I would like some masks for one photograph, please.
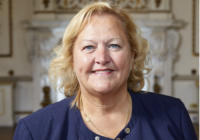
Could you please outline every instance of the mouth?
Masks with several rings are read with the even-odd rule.
[[[104,70],[98,70],[92,71],[92,73],[99,74],[108,74],[114,71],[115,70],[106,69]]]

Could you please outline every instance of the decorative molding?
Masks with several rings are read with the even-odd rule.
[[[199,0],[193,0],[193,5],[192,10],[193,8],[192,15],[192,52],[194,56],[199,56],[199,52],[197,52],[196,47],[200,48],[199,47],[199,44],[196,44],[196,40],[198,40],[200,39],[196,37],[196,34],[200,33],[198,32],[200,31],[196,29],[196,25],[200,25],[196,22],[200,20],[196,18],[200,17],[199,16],[199,9],[197,13],[196,7],[197,8],[199,8]]]
[[[48,7],[50,0],[43,0],[43,4],[45,8],[49,8]]]
[[[53,49],[56,46],[61,44],[61,41],[65,30],[68,25],[69,21],[61,21],[57,20],[51,21],[46,21],[42,20],[40,21],[36,20],[33,20],[29,21],[25,21],[22,23],[25,29],[26,28],[27,29],[26,40],[27,45],[29,54],[28,57],[33,66],[33,68],[32,66],[34,72],[33,77],[34,78],[33,82],[34,90],[33,92],[35,93],[34,96],[35,100],[34,101],[34,111],[39,109],[40,107],[41,109],[41,104],[40,104],[43,99],[43,96],[41,90],[44,86],[50,86],[50,82],[48,76],[48,69],[51,61],[53,57],[52,55]],[[57,101],[56,93],[51,86],[51,90],[50,97],[53,103]],[[38,98],[41,98],[42,96],[42,100],[38,100]]]
[[[9,25],[9,40],[8,38],[9,42],[9,53],[7,54],[0,54],[0,57],[12,57],[13,53],[13,37],[12,39],[13,35],[12,18],[12,0],[8,0],[8,9],[9,15],[8,19]]]
[[[15,82],[10,82],[0,81],[0,85],[12,85],[10,84],[15,85]]]
[[[130,0],[132,1],[128,0],[124,1],[125,0],[117,0],[113,1],[109,0],[97,0],[100,1],[105,1],[111,3],[115,5],[119,5],[123,8],[130,9],[134,9],[138,10],[143,9],[147,9],[148,1],[146,0]],[[81,0],[83,1],[75,0],[57,0],[56,5],[57,7],[55,8],[60,9],[76,9],[74,8],[80,9],[84,7],[88,4],[92,2],[91,0]]]
[[[13,107],[13,85],[12,83],[9,85],[0,85],[1,86],[0,88],[0,92],[2,89],[4,93],[4,97],[2,98],[4,98],[3,103],[4,101],[3,105],[4,103],[3,107],[4,105],[4,113],[0,118],[0,126],[13,126],[14,122],[13,109],[14,105]]]
[[[166,13],[171,12],[171,0],[114,0],[116,1],[110,0],[81,0],[83,1],[77,0],[55,0],[55,1],[43,0],[43,5],[45,1],[45,4],[43,9],[38,9],[35,7],[36,10],[33,12],[37,14],[41,13],[45,14],[56,13],[62,14],[63,13],[76,13],[86,5],[94,1],[105,1],[111,3],[115,5],[118,5],[123,9],[129,12],[140,13],[150,13],[155,12],[160,13],[164,12]],[[161,3],[168,3],[168,7],[169,8],[165,9],[166,7],[163,9],[159,7],[163,4]],[[41,5],[38,2],[38,0],[35,0],[35,6]],[[47,8],[50,3],[53,5],[53,8],[51,8],[47,9]],[[154,8],[152,10],[149,5],[153,6],[152,5],[152,3]]]
[[[172,79],[173,80],[199,80],[199,75],[193,76],[195,75],[175,75],[177,76],[173,76]]]
[[[197,114],[195,113],[200,113],[198,111],[194,110],[188,110],[189,115],[190,114],[193,113]]]
[[[165,72],[164,64],[165,65],[167,64],[163,63],[166,61],[168,56],[170,55],[171,58],[169,59],[175,60],[177,57],[177,49],[180,39],[179,35],[176,29],[176,28],[180,28],[182,27],[184,23],[180,21],[168,20],[156,21],[158,20],[152,21],[154,20],[139,20],[141,21],[136,21],[136,23],[141,29],[143,33],[143,36],[148,40],[151,53],[152,57],[152,61],[156,64],[154,67],[154,73],[159,76],[163,76]]]
[[[156,7],[159,8],[160,4],[161,4],[162,0],[155,0]]]
[[[4,83],[5,84],[11,83],[19,81],[33,81],[33,78],[29,76],[9,76],[11,77],[5,76],[0,76],[0,84]]]
[[[143,37],[147,39],[149,43],[149,48],[151,53],[153,69],[152,73],[148,77],[150,81],[151,85],[152,85],[156,84],[154,80],[154,76],[158,76],[159,78],[159,85],[161,86],[160,91],[161,94],[172,96],[172,85],[173,69],[174,61],[177,57],[178,54],[177,49],[179,45],[180,37],[179,33],[177,29],[178,29],[184,26],[184,22],[180,21],[172,20],[139,20],[141,21],[136,21],[136,24],[139,26],[143,33]],[[152,87],[150,87],[149,91],[153,91]]]
[[[180,36],[179,34],[176,30],[170,29],[167,31],[167,37],[166,44],[169,49],[170,47],[169,52],[171,57],[173,61],[177,59],[177,54],[178,56],[177,52],[178,44],[179,46]]]
[[[184,26],[186,24],[182,21],[178,20],[174,20],[170,19],[171,20],[167,19],[169,20],[152,20],[146,19],[148,20],[144,19],[146,20],[142,19],[144,20],[136,20],[135,22],[137,25],[138,26],[141,28],[150,28],[154,29],[158,28],[156,29],[163,28],[163,29],[170,28],[180,28]]]
[[[55,11],[51,10],[53,11],[34,11],[34,14],[74,14],[78,12],[80,10],[68,11]],[[156,11],[158,10],[144,11],[136,11],[126,10],[127,12],[139,14],[154,13],[171,13],[171,10],[162,10]]]
[[[50,98],[51,89],[50,86],[44,86],[43,89],[44,97],[42,102],[41,103],[41,104],[43,108],[51,104],[52,102]]]
[[[3,0],[0,0],[0,10],[2,10]]]
[[[34,31],[42,29],[42,30],[46,29],[50,31],[53,31],[53,29],[58,28],[65,28],[61,30],[65,30],[65,29],[68,25],[70,21],[56,20],[47,20],[49,21],[41,20],[42,21],[36,20],[32,20],[30,21],[23,21],[22,23],[24,27],[25,28],[34,30]]]
[[[15,110],[14,115],[25,114],[27,114],[28,115],[33,113],[33,111],[16,111]]]
[[[1,96],[2,94],[1,98],[2,96],[2,101],[0,101],[0,102],[2,106],[2,112],[0,112],[0,116],[4,116],[5,114],[5,91],[2,89],[0,89],[0,93],[2,93]]]
[[[28,33],[27,31],[26,40],[29,52],[29,60],[32,61],[35,56],[39,57],[41,62],[41,64],[46,71],[48,71],[49,64],[51,60],[52,57],[51,54],[53,50],[53,48],[61,43],[60,40],[61,40],[65,30],[69,23],[69,21],[24,21],[22,25],[30,31]]]

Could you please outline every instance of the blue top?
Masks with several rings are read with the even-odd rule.
[[[178,99],[171,97],[163,95],[152,93],[148,93],[142,94],[129,91],[132,99],[132,114],[131,118],[129,122],[126,126],[118,135],[115,139],[120,140],[197,140],[197,138],[192,124],[187,111],[182,102]],[[79,109],[71,109],[70,104],[74,97],[70,97],[63,100],[57,103],[48,106],[32,114],[27,117],[20,120],[17,126],[14,136],[14,140],[110,140],[112,139],[96,134],[87,128],[82,119]]]

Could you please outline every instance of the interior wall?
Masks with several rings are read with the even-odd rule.
[[[192,74],[192,70],[195,69],[196,71],[196,75],[199,75],[199,57],[192,54],[192,28],[193,28],[192,24],[193,16],[192,17],[193,6],[192,4],[193,0],[173,0],[172,10],[174,18],[178,20],[183,20],[186,24],[184,27],[179,30],[180,36],[181,36],[181,40],[180,45],[178,49],[178,58],[174,66],[174,72],[176,75],[185,76],[191,76]],[[196,85],[196,81],[194,80],[175,80],[173,85],[174,91],[174,96],[180,98],[184,103],[188,110],[194,109],[189,106],[193,103],[198,103],[199,96],[198,95],[198,89]],[[197,9],[195,11],[199,13]]]
[[[26,45],[25,39],[26,35],[26,29],[22,26],[22,22],[26,20],[31,20],[33,16],[32,14],[33,10],[33,1],[21,0],[12,0],[13,14],[12,13],[13,25],[13,56],[9,58],[0,58],[0,76],[8,76],[8,71],[13,70],[15,76],[33,76],[32,65],[28,58],[28,49]],[[185,27],[180,29],[179,31],[181,39],[180,45],[178,49],[178,58],[174,64],[174,74],[183,75],[191,75],[191,70],[196,69],[198,75],[199,69],[199,57],[193,56],[192,53],[192,0],[172,0],[172,11],[174,18],[186,22]],[[32,87],[33,82],[22,82],[18,83],[17,82],[14,92],[15,111],[31,111],[35,110],[33,106],[33,102],[32,98],[34,93],[33,85]],[[194,81],[185,81],[174,81],[173,87],[174,91],[173,95],[181,99],[185,104],[188,109],[190,109],[190,103],[197,103],[198,91],[195,85],[194,86]],[[42,94],[42,90],[34,90],[36,91]],[[37,98],[40,100],[40,97]]]
[[[196,69],[198,75],[199,71],[199,57],[195,56],[193,56],[192,51],[192,18],[193,20],[192,11],[192,1],[194,0],[175,0],[174,2],[173,0],[172,11],[175,19],[182,20],[187,23],[186,24],[184,28],[180,28],[182,29],[179,31],[181,36],[181,40],[178,52],[179,56],[179,57],[176,63],[175,61],[175,65],[174,69],[175,73],[182,75],[190,75],[192,69]]]
[[[12,57],[0,57],[0,77],[2,76],[4,77],[9,75],[8,71],[12,70],[14,71],[14,75],[12,76],[25,76],[32,77],[32,67],[31,63],[28,59],[28,49],[26,45],[25,39],[26,35],[26,31],[22,25],[23,20],[30,20],[32,15],[32,1],[22,0],[12,0],[12,37],[13,43],[12,41],[13,48],[13,52]],[[14,111],[32,111],[33,104],[32,103],[32,82],[25,82],[21,81],[23,82],[17,82],[14,87]]]
[[[12,35],[13,41],[13,55],[12,57],[4,58],[0,58],[0,75],[3,76],[8,76],[8,72],[9,70],[13,70],[14,71],[14,75],[26,75],[31,76],[32,74],[31,67],[31,63],[28,61],[27,56],[27,48],[25,42],[25,30],[22,25],[22,21],[26,20],[30,20],[32,15],[32,4],[31,2],[26,0],[22,0],[16,1],[17,0],[12,0],[12,25],[13,31],[12,29],[13,37]]]

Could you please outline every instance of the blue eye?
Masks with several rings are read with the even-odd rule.
[[[112,48],[116,48],[114,49],[120,48],[120,46],[116,44],[111,44],[110,47]]]
[[[86,50],[91,50],[95,48],[92,46],[87,46],[83,48]]]

